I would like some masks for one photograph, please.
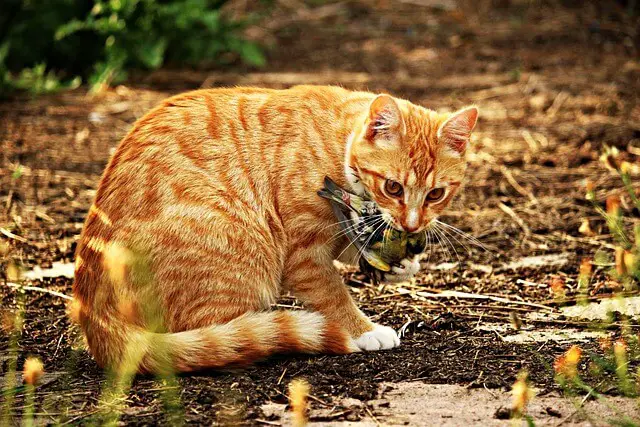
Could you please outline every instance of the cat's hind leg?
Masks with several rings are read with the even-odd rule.
[[[373,323],[357,307],[333,264],[333,257],[322,244],[318,243],[305,246],[300,246],[293,250],[285,263],[284,276],[284,285],[313,310],[320,312],[327,320],[339,326],[350,335],[349,345],[355,349],[368,351],[394,348],[399,345],[400,341],[395,331],[391,328]]]

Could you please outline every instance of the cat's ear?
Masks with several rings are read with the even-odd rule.
[[[478,109],[475,107],[467,107],[452,114],[440,127],[437,134],[439,140],[454,152],[461,155],[465,152],[467,146],[472,132],[476,124],[478,116]]]
[[[369,107],[369,111],[366,135],[367,140],[372,141],[380,139],[391,142],[406,133],[404,120],[398,104],[391,96],[382,94],[376,97],[371,103]]]

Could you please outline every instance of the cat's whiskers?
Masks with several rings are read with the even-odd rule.
[[[364,252],[367,248],[367,246],[371,240],[373,238],[380,228],[382,226],[386,223],[383,221],[382,223],[378,223],[375,228],[371,234],[367,239],[362,246],[356,253],[352,259],[352,262],[355,264],[359,263],[360,259],[364,254]]]
[[[356,254],[355,258],[354,263],[359,263],[361,257],[363,256],[364,252],[367,248],[367,246],[371,240],[382,226],[388,226],[387,222],[383,220],[382,219],[382,223],[378,225],[365,242],[360,249]]]
[[[479,240],[475,237],[449,224],[440,221],[436,219],[434,221],[439,225],[444,227],[457,234],[462,238],[466,239],[470,243],[480,248],[486,252],[493,252],[488,248]]]
[[[328,228],[334,227],[346,223],[353,222],[352,219],[348,218],[347,219],[333,223],[330,224],[321,228],[319,231],[322,231]]]
[[[389,236],[387,232],[388,229],[392,227],[391,226],[388,221],[385,228],[383,231],[383,253],[385,249],[389,238]]]
[[[448,246],[450,246],[454,253],[458,262],[461,262],[461,259],[457,250],[455,246],[451,241],[448,236],[445,232],[443,228],[441,228],[437,223],[435,229],[437,229],[441,234]]]
[[[438,228],[436,224],[433,228],[434,233],[438,240],[439,244],[443,249],[446,253],[446,257],[449,261],[452,257],[451,253],[447,244],[441,232]]]
[[[349,233],[350,232],[355,232],[357,229],[359,225],[354,223],[344,228],[339,229],[336,233],[332,235],[328,241],[328,243],[333,241]]]
[[[384,252],[385,251],[388,239],[388,236],[386,232],[389,227],[389,223],[387,221],[387,226],[383,231],[383,235],[382,246],[383,244],[382,252]]]
[[[459,235],[457,235],[450,230],[444,227],[441,227],[440,230],[447,236],[453,239],[456,243],[464,248],[468,255],[469,254],[471,253],[471,249],[465,242],[458,239]]]
[[[341,238],[346,237],[350,242],[351,244],[354,241],[349,238],[349,233],[353,232],[356,233],[355,239],[357,240],[357,238],[366,232],[366,230],[362,230],[358,233],[356,229],[357,228],[354,224],[354,226],[350,226],[350,227],[340,231],[331,237],[327,242],[327,244],[331,243]]]
[[[429,229],[428,234],[429,242],[430,246],[433,246],[435,243],[435,238],[432,231],[430,230]],[[428,258],[430,260],[433,253],[433,248],[431,248],[429,253]]]
[[[351,232],[356,230],[360,225],[360,223],[355,223],[339,231],[331,237],[326,243],[330,243],[346,235]],[[367,221],[371,222],[369,224],[365,224],[364,227],[372,227],[373,222],[377,223],[381,216],[381,214],[374,215],[367,217]],[[362,231],[366,233],[366,228]],[[348,221],[352,221],[350,218]],[[372,218],[374,221],[370,221]]]
[[[350,242],[340,253],[336,258],[336,259],[340,258],[345,251],[358,240],[358,238],[367,232],[367,230],[365,229],[356,235],[354,239],[350,241]],[[383,219],[377,219],[374,223],[377,225]],[[370,239],[372,235],[376,232],[374,231],[369,238]],[[366,242],[363,246],[364,247],[366,246]],[[373,224],[369,226],[373,227]]]
[[[365,250],[367,250],[368,245],[380,228],[380,227],[384,225],[386,223],[383,221],[381,222],[377,222],[374,229],[371,233],[370,235],[363,244],[361,248],[355,254],[353,259],[355,259],[354,263],[358,263],[360,259],[363,255]]]
[[[432,232],[431,236],[433,237],[433,245],[435,245],[442,246],[441,242],[437,234],[433,228],[430,231]]]
[[[425,246],[425,250],[428,250],[428,254],[427,257],[426,262],[429,262],[431,255],[432,251],[431,244],[431,231],[430,229],[426,229],[422,232],[424,233],[426,245]]]

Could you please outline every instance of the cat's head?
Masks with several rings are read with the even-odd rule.
[[[437,217],[450,202],[460,186],[466,169],[464,154],[477,119],[478,111],[474,106],[447,115],[438,113],[386,95],[379,95],[371,103],[364,120],[355,129],[347,151],[345,171],[354,190],[367,193],[378,205],[387,223],[397,229],[409,232],[418,232],[427,228],[433,219]]]

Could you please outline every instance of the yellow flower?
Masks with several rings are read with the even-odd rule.
[[[586,199],[590,201],[594,201],[595,199],[595,187],[594,183],[590,179],[586,179],[585,181],[586,195]]]
[[[307,416],[308,398],[310,387],[306,381],[301,379],[294,379],[289,385],[289,396],[291,408],[293,415],[292,424],[297,427],[307,426]]]
[[[579,362],[581,358],[582,352],[581,348],[578,345],[574,345],[567,351],[566,355],[567,363],[576,366]]]
[[[579,270],[579,276],[582,278],[587,279],[591,276],[592,270],[592,263],[590,258],[584,258],[581,262]]]
[[[26,384],[32,385],[36,385],[39,380],[44,372],[44,368],[42,362],[37,358],[27,358],[24,364],[23,373],[23,379]]]
[[[566,358],[564,355],[556,358],[553,365],[555,373],[559,375],[563,375],[565,370],[566,364]]]
[[[520,416],[525,413],[526,407],[531,398],[535,395],[528,385],[527,380],[529,374],[525,371],[521,371],[518,375],[516,380],[512,388],[512,411],[515,416]]]
[[[554,297],[559,298],[563,298],[566,294],[566,290],[565,283],[563,279],[559,277],[556,277],[551,280],[550,287],[552,293]]]
[[[10,261],[6,268],[6,277],[8,281],[15,282],[20,282],[22,279],[22,272],[21,268],[17,264],[12,261]]]
[[[620,208],[621,200],[619,196],[615,195],[612,195],[606,198],[606,210],[607,214],[613,217],[615,217],[619,216],[620,212]]]
[[[636,268],[636,264],[637,260],[636,255],[632,252],[628,250],[627,249],[624,253],[623,258],[624,264],[627,270],[628,271],[633,272]]]
[[[561,375],[567,378],[572,379],[577,376],[577,367],[581,359],[582,351],[580,347],[574,344],[563,356],[558,357],[554,363],[554,369],[558,375]]]
[[[579,228],[579,232],[584,235],[589,236],[594,236],[595,234],[592,229],[591,230],[590,224],[588,219],[584,218]]]
[[[615,252],[615,266],[617,274],[621,276],[623,276],[627,274],[627,270],[626,265],[624,261],[625,250],[624,249],[620,247],[616,247]]]
[[[586,179],[585,182],[586,191],[588,192],[592,192],[595,191],[595,187],[594,183],[590,179]]]

